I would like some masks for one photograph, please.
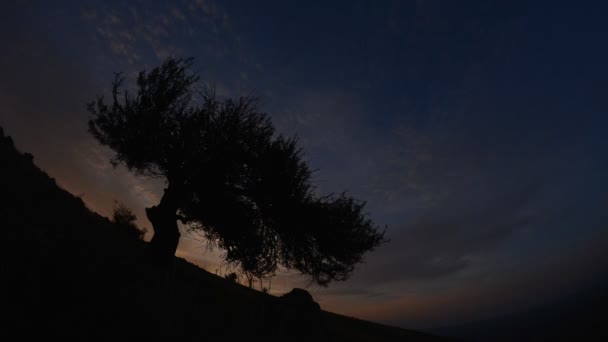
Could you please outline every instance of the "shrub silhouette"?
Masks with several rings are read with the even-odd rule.
[[[125,232],[130,236],[134,238],[142,240],[147,230],[146,228],[141,228],[136,225],[135,222],[137,218],[130,209],[120,202],[116,201],[114,207],[113,216],[111,221],[115,224],[124,229]]]
[[[87,106],[90,113],[89,132],[102,144],[114,150],[113,165],[123,165],[138,175],[163,178],[167,184],[159,205],[145,209],[155,234],[149,246],[162,259],[171,259],[176,250],[180,235],[177,220],[224,250],[226,262],[240,267],[243,272],[261,278],[273,275],[279,265],[309,275],[317,284],[326,285],[333,280],[346,280],[366,253],[384,242],[384,234],[364,213],[364,204],[344,194],[317,196],[311,183],[311,171],[304,160],[296,139],[277,134],[269,118],[257,108],[255,97],[219,100],[211,90],[199,91],[198,76],[191,72],[192,59],[169,59],[149,72],[143,71],[138,74],[135,92],[121,91],[124,78],[120,73],[115,76],[109,103],[101,96]]]
[[[225,275],[225,278],[230,281],[233,282],[237,282],[238,280],[238,276],[235,272],[231,272],[231,273]]]

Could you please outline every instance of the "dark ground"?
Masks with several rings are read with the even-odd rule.
[[[68,337],[84,340],[112,340],[128,338],[164,338],[194,340],[218,339],[228,341],[250,339],[268,341],[279,340],[300,341],[430,341],[443,339],[429,335],[350,318],[322,311],[312,311],[295,307],[276,297],[253,290],[207,272],[179,258],[175,258],[171,267],[160,266],[150,260],[145,242],[134,239],[107,219],[87,209],[82,200],[59,188],[53,179],[33,164],[33,155],[18,153],[10,137],[5,137],[0,127],[0,226],[2,233],[2,326],[0,332],[4,340],[37,338]]]

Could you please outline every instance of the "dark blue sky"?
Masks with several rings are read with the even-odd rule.
[[[281,132],[299,135],[310,164],[319,170],[313,178],[322,192],[348,190],[352,195],[367,200],[369,213],[380,224],[387,224],[392,242],[369,256],[350,281],[324,289],[310,288],[325,309],[355,316],[415,328],[457,323],[520,310],[596,283],[608,265],[608,183],[604,178],[608,171],[607,104],[608,54],[606,8],[552,2],[482,1],[362,1],[289,3],[186,0],[178,1],[3,2],[0,36],[5,50],[0,57],[0,123],[22,149],[33,153],[38,164],[96,211],[108,215],[115,199],[128,203],[143,219],[143,208],[156,202],[162,185],[111,168],[107,162],[110,153],[87,136],[85,103],[108,90],[114,71],[134,72],[156,66],[167,56],[195,57],[195,70],[223,96],[257,95]],[[218,267],[217,253],[204,253],[193,239],[183,238],[179,253],[213,271]],[[272,283],[277,294],[304,282],[299,278],[284,274]]]

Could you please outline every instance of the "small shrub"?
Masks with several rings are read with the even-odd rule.
[[[224,277],[230,281],[235,282],[237,282],[238,278],[238,275],[234,272],[227,274]]]
[[[130,236],[137,239],[142,240],[147,230],[146,228],[141,228],[136,225],[135,222],[137,218],[130,209],[120,202],[116,201],[115,203],[113,215],[112,222],[118,226],[124,228],[126,233]]]

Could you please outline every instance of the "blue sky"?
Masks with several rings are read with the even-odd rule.
[[[320,192],[345,191],[367,202],[368,213],[378,224],[387,225],[391,242],[370,255],[349,281],[324,288],[309,287],[324,309],[415,329],[457,323],[523,309],[597,282],[606,266],[608,183],[604,179],[608,166],[608,141],[605,137],[608,45],[604,44],[607,31],[602,9],[550,2],[424,1],[363,1],[290,3],[186,0],[176,1],[3,2],[0,36],[5,49],[0,58],[0,123],[21,149],[34,154],[36,162],[69,191],[82,197],[90,208],[108,216],[114,200],[126,202],[144,220],[144,207],[154,205],[162,190],[160,183],[135,177],[108,164],[110,152],[98,146],[86,132],[86,103],[109,89],[114,72],[123,71],[126,75],[158,65],[167,56],[195,57],[194,69],[223,96],[257,95],[281,133],[298,135],[311,166],[318,169],[313,178]],[[217,252],[205,252],[194,240],[183,237],[179,253],[213,272],[219,268]],[[272,289],[277,294],[308,283],[289,274],[275,278]]]

